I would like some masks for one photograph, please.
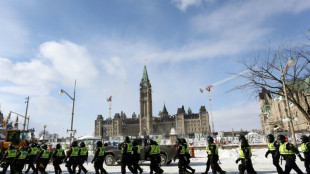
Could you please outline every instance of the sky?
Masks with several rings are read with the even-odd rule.
[[[116,113],[125,112],[128,118],[134,113],[139,114],[139,86],[142,76],[144,65],[146,65],[153,92],[153,115],[157,116],[165,104],[169,114],[176,114],[177,108],[184,106],[186,110],[190,107],[195,114],[204,105],[210,112],[208,93],[200,93],[199,89],[245,70],[238,60],[254,53],[264,52],[269,45],[276,46],[284,42],[299,43],[304,41],[310,27],[310,1],[268,0],[255,1],[247,0],[222,1],[208,0],[150,0],[76,1],[46,0],[8,1],[0,0],[0,96],[1,110],[6,118],[10,110],[25,116],[26,107],[25,98],[30,97],[28,112],[30,119],[29,128],[35,128],[37,133],[43,130],[44,124],[50,133],[57,133],[61,136],[70,136],[65,130],[70,129],[71,123],[72,100],[65,95],[58,95],[61,88],[73,97],[74,83],[76,79],[76,97],[73,129],[77,130],[76,137],[93,134],[95,120],[100,113],[106,119],[109,115],[107,98],[126,82],[126,84],[112,99],[112,116]],[[244,82],[239,77],[212,88],[212,100],[215,131],[248,130],[261,128],[259,119],[260,109],[257,96],[250,91],[227,91]],[[16,116],[12,115],[11,119],[15,121]],[[22,123],[24,119],[20,118],[18,122]]]

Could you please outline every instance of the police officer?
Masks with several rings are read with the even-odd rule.
[[[78,164],[79,156],[79,149],[77,141],[73,141],[71,145],[71,147],[69,151],[68,152],[67,156],[65,158],[66,166],[68,170],[69,173],[71,174],[75,174],[76,172],[76,168]]]
[[[5,151],[3,158],[0,163],[2,163],[1,166],[2,168],[3,166],[3,169],[2,174],[5,174],[7,170],[7,169],[10,165],[10,169],[11,173],[14,173],[15,169],[15,168],[12,163],[17,154],[17,149],[14,148],[14,144],[10,144],[8,148],[9,149]],[[1,162],[5,161],[4,162],[4,163]]]
[[[185,168],[186,168],[192,171],[192,173],[195,173],[195,169],[194,169],[189,166],[190,162],[190,158],[191,156],[190,155],[189,146],[184,138],[181,139],[183,144],[185,148],[185,157],[186,163]]]
[[[142,174],[143,171],[139,164],[139,160],[141,159],[140,154],[140,147],[137,141],[135,139],[132,144],[133,144],[132,153],[132,158],[133,164],[132,162],[134,173],[135,174],[137,174],[138,173],[138,169],[140,174]]]
[[[151,163],[150,164],[150,174],[153,174],[153,172],[160,174],[162,174],[164,171],[160,168],[159,164],[161,160],[160,157],[160,148],[158,144],[154,141],[150,139],[148,139],[147,142],[148,146],[146,148],[145,156],[150,158]]]
[[[214,139],[210,136],[208,136],[207,139],[207,143],[208,143],[206,147],[206,151],[208,155],[208,160],[206,164],[206,171],[202,174],[207,174],[209,170],[209,169],[211,165],[212,173],[215,174],[218,172],[222,173],[220,174],[225,174],[226,172],[222,170],[220,166],[218,164],[219,157],[218,154],[218,146],[214,143]]]
[[[300,154],[299,155],[299,151],[290,143],[288,141],[287,143],[284,135],[279,135],[278,134],[277,139],[280,143],[279,151],[281,156],[286,160],[285,169],[284,173],[287,174],[289,174],[292,169],[293,169],[299,174],[303,174],[303,173],[300,169],[296,164],[295,162],[296,158],[295,154],[297,154],[297,155],[300,159],[302,161],[304,160]]]
[[[48,148],[47,150],[47,145],[45,144],[44,143],[41,147],[41,149],[37,157],[35,162],[37,165],[37,171],[38,169],[41,173],[45,174],[46,173],[45,170],[48,164],[51,157],[51,152]]]
[[[96,172],[96,174],[103,174],[101,173],[107,174],[106,170],[103,168],[104,156],[105,158],[104,153],[104,148],[102,147],[102,143],[103,142],[99,141],[96,143],[97,147],[98,148],[96,148],[94,157],[91,163],[94,163],[94,167]],[[100,173],[99,173],[99,169],[100,171]]]
[[[85,148],[85,144],[86,143],[82,142],[80,144],[79,160],[78,169],[79,167],[78,174],[82,173],[81,172],[82,169],[84,173],[87,173],[88,172],[83,165],[84,162],[87,161],[88,157],[88,150],[86,146]]]
[[[305,160],[304,163],[306,170],[307,174],[310,174],[310,144],[309,139],[306,135],[302,135],[301,138],[302,142],[301,147],[302,152],[303,150]]]
[[[28,168],[25,172],[26,173],[28,173],[31,167],[31,169],[32,169],[34,173],[36,173],[36,169],[33,163],[34,163],[34,162],[39,150],[36,144],[35,143],[31,143],[29,146],[31,147],[29,148],[28,149],[28,154],[27,158]]]
[[[185,147],[180,138],[178,138],[177,141],[177,146],[178,148],[176,154],[174,158],[174,162],[177,157],[179,160],[178,164],[179,172],[181,174],[189,173],[186,169],[187,162],[185,156]]]
[[[64,155],[64,151],[65,150],[61,149],[61,145],[59,143],[58,145],[57,143],[56,148],[53,153],[52,155],[53,159],[53,164],[55,172],[55,174],[59,174],[63,172],[62,171],[60,167],[60,163],[61,165],[63,158],[64,160],[65,153]]]
[[[22,170],[25,164],[27,155],[28,155],[28,152],[27,152],[25,147],[23,146],[22,146],[19,148],[19,152],[18,150],[17,154],[12,163],[13,163],[16,168],[15,171],[16,173],[20,173],[21,174],[22,172]]]
[[[241,144],[239,148],[239,157],[236,161],[237,165],[240,160],[241,160],[241,164],[238,166],[240,174],[244,174],[244,171],[247,170],[247,173],[250,174],[256,174],[256,172],[253,167],[251,160],[252,153],[251,152],[251,148],[248,143],[246,139],[244,138],[240,138]]]
[[[267,135],[268,145],[268,150],[265,155],[265,156],[267,159],[270,152],[272,154],[273,164],[276,168],[278,173],[281,174],[283,173],[283,171],[279,164],[280,155],[279,150],[280,144],[279,142],[275,140],[274,136],[272,134],[268,134],[270,135]]]
[[[125,141],[122,143],[121,144],[119,148],[121,148],[122,153],[121,166],[121,173],[124,174],[126,173],[126,165],[133,174],[134,172],[134,170],[131,163],[132,146],[132,144],[128,136],[126,136]]]

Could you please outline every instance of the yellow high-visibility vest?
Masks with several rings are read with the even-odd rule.
[[[41,157],[39,158],[45,158],[43,159],[49,158],[50,154],[50,150],[46,149],[48,150],[43,149],[43,153]]]
[[[239,157],[244,159],[245,157],[245,155],[240,145],[239,150]],[[251,151],[251,147],[249,145],[247,148],[249,152],[249,157],[250,159],[252,155]]]
[[[99,151],[100,149],[98,156],[104,156],[104,148],[103,147],[99,147]]]
[[[304,152],[309,152],[309,150],[307,146],[309,143],[309,142],[305,143],[302,143],[301,146],[301,150]]]
[[[150,150],[149,155],[153,155],[160,154],[160,149],[159,145],[150,145],[151,147],[151,152]]]
[[[211,146],[207,145],[206,148],[206,153],[207,151],[208,155],[211,155],[211,150],[208,148]],[[215,150],[215,154],[218,154],[218,146],[214,143],[210,144],[212,145],[215,145],[216,149]]]
[[[286,145],[287,147],[288,142],[283,143],[282,145],[282,142],[279,148],[279,151],[281,155],[289,155],[294,154],[294,152],[290,150],[287,150]]]
[[[75,157],[78,156],[79,148],[77,147],[71,147],[71,155],[69,155]]]
[[[85,147],[81,147],[80,150],[80,155],[82,156],[86,156],[86,155],[88,151],[89,150]]]
[[[276,149],[275,144],[274,146],[275,141],[271,143],[268,143],[268,147],[269,151],[275,151]]]
[[[10,149],[6,151],[8,154],[6,158],[15,158],[17,154],[17,149]]]
[[[17,158],[22,160],[25,159],[27,156],[28,152],[26,151],[20,151],[20,156]]]

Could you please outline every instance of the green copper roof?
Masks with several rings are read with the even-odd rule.
[[[142,78],[142,82],[148,82],[149,80],[147,72],[146,66],[144,66],[143,77]]]

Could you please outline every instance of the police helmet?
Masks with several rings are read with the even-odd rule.
[[[138,143],[135,139],[132,144],[133,146],[137,146],[138,144]]]
[[[80,143],[80,147],[85,147],[85,143],[83,141]]]
[[[14,149],[14,144],[10,144],[8,148],[9,149]]]
[[[60,144],[56,144],[56,149],[60,149],[61,145]]]
[[[178,138],[177,141],[178,144],[181,144],[182,142],[181,138]]]
[[[41,148],[46,150],[47,149],[47,145],[46,144],[42,144]]]
[[[209,136],[207,137],[207,141],[211,143],[211,142],[215,142],[214,141],[213,137]]]
[[[102,147],[102,141],[99,141],[96,143],[97,147]]]
[[[23,151],[24,150],[24,146],[20,146],[19,151]]]
[[[149,138],[147,141],[147,145],[148,143],[150,145],[152,142],[151,138],[150,140]]]
[[[239,141],[243,141],[241,140],[246,139],[245,136],[246,135],[240,134]]]
[[[268,134],[267,137],[267,138],[269,142],[273,142],[275,138],[274,137],[272,134]]]
[[[127,142],[131,141],[130,140],[130,139],[127,135],[125,138],[126,143]]]
[[[184,138],[180,139],[182,140],[182,143],[186,144],[187,143],[185,139]]]
[[[277,136],[277,140],[281,141],[282,142],[286,141],[286,140],[285,136],[280,134],[280,135]]]
[[[77,141],[73,141],[71,145],[73,147],[77,147],[78,145]]]
[[[303,143],[304,141],[304,143],[309,141],[309,138],[305,135],[301,135],[300,139],[301,139]]]

